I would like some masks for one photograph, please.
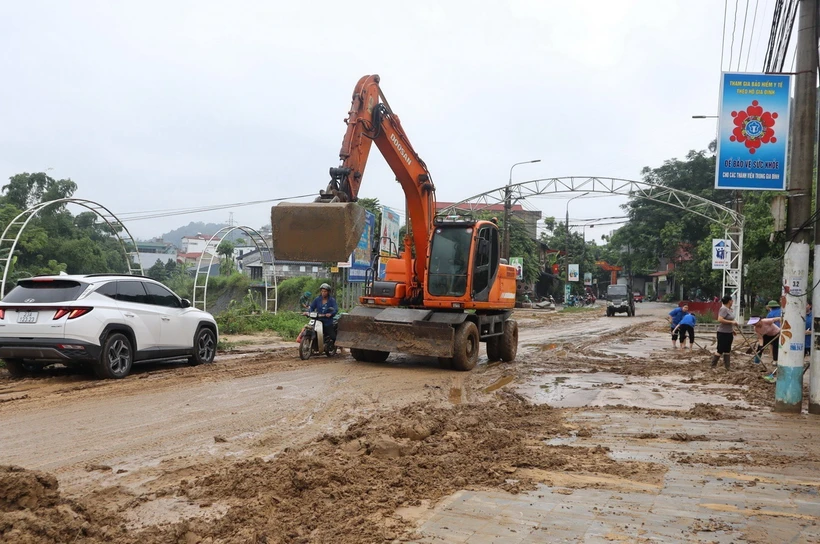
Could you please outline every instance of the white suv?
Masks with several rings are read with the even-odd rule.
[[[99,378],[123,378],[129,374],[133,363],[138,361],[187,358],[192,364],[211,363],[214,359],[218,335],[217,325],[212,315],[192,307],[189,301],[179,297],[161,283],[147,277],[111,274],[40,276],[21,280],[0,302],[0,356],[10,374],[17,377],[52,363],[91,366]]]

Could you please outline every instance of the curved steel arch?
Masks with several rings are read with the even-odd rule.
[[[474,196],[445,208],[441,213],[452,212],[457,210],[480,211],[494,205],[554,194],[577,192],[588,192],[642,198],[669,205],[701,216],[724,227],[725,239],[730,241],[730,267],[723,270],[723,294],[729,294],[739,301],[741,294],[741,277],[744,216],[736,211],[699,196],[676,189],[648,182],[605,177],[587,177],[571,176],[563,177],[536,179],[503,186]]]
[[[228,226],[221,229],[210,238],[206,245],[206,250],[217,237],[220,243],[233,231],[240,230],[250,237],[260,254],[265,293],[265,312],[269,311],[269,301],[273,301],[273,313],[276,314],[278,309],[278,286],[274,266],[274,260],[273,253],[263,236],[253,228],[245,226]],[[210,271],[214,260],[217,256],[212,253],[204,273],[202,267],[205,250],[198,259],[193,292],[193,300],[192,304],[195,308],[200,303],[202,311],[206,311],[208,278],[210,277]],[[268,252],[271,258],[270,267],[273,280],[273,298],[271,299],[271,287],[268,280],[269,275],[265,273],[264,250]],[[202,294],[201,299],[196,296],[200,290]],[[200,277],[205,280],[200,285]]]
[[[7,225],[0,237],[0,255],[8,248],[8,253],[5,257],[5,263],[0,290],[0,296],[4,296],[8,273],[12,265],[14,252],[21,235],[28,223],[42,210],[53,205],[68,204],[76,204],[91,211],[104,220],[111,230],[117,237],[124,255],[130,274],[144,274],[134,238],[119,218],[104,206],[94,201],[76,198],[65,198],[44,202],[32,206],[19,214]],[[132,262],[123,238],[116,228],[115,223],[124,231],[136,251],[136,262]]]

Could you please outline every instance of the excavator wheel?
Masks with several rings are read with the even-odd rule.
[[[486,345],[486,349],[488,361],[493,362],[501,360],[501,343],[503,336],[501,337],[492,337],[487,340]]]
[[[500,347],[500,357],[502,361],[507,362],[513,361],[517,355],[518,341],[518,329],[516,320],[509,319],[504,324],[504,333],[501,338]]]
[[[470,321],[465,321],[456,329],[454,345],[453,367],[457,370],[466,371],[472,370],[477,364],[480,343],[478,330],[475,324]]]

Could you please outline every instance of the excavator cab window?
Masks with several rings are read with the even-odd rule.
[[[483,226],[478,232],[476,248],[476,255],[474,260],[473,283],[472,287],[473,299],[477,301],[488,301],[490,289],[498,268],[499,247],[498,232],[497,228],[489,226]]]
[[[430,295],[460,297],[466,293],[469,258],[472,241],[473,227],[455,226],[436,226],[432,239],[428,277],[428,290]]]

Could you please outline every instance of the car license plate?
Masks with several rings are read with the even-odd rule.
[[[17,322],[20,323],[36,323],[37,321],[39,312],[35,311],[24,311],[18,313],[18,317]]]

